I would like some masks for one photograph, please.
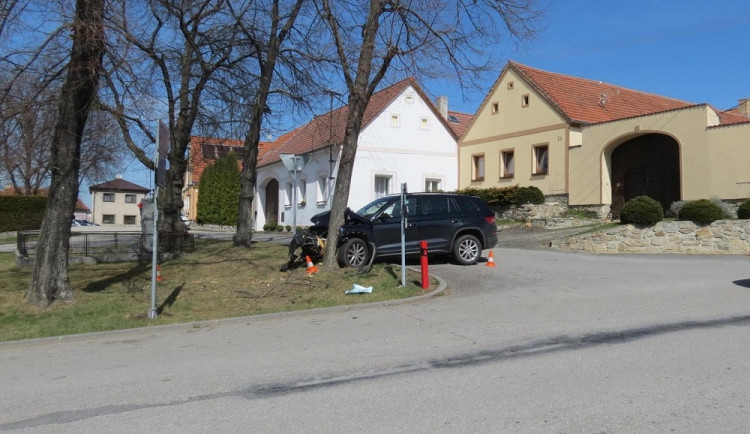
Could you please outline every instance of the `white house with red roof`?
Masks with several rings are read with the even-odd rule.
[[[140,210],[138,206],[143,198],[149,193],[149,189],[117,177],[116,179],[89,187],[92,199],[92,209],[93,223],[103,226],[132,226],[134,230],[140,230]]]
[[[401,183],[406,183],[409,192],[434,191],[453,191],[458,187],[457,168],[457,141],[470,122],[471,115],[448,111],[446,98],[438,98],[437,106],[433,104],[414,80],[410,78],[397,83],[374,94],[365,112],[350,186],[349,207],[355,210],[379,197],[400,192]],[[271,222],[282,225],[292,225],[294,207],[297,213],[296,220],[298,226],[309,225],[312,216],[330,208],[338,167],[348,108],[345,106],[314,118],[311,122],[284,135],[275,142],[272,150],[264,154],[258,161],[255,230],[262,230],[264,224]],[[296,204],[294,203],[293,180],[280,158],[281,154],[306,155],[309,160],[299,176]]]
[[[459,188],[477,187],[537,186],[545,195],[565,198],[571,206],[597,207],[604,214],[611,211],[615,218],[626,201],[636,196],[647,195],[660,202],[666,210],[673,201],[718,198],[735,202],[750,197],[750,100],[741,98],[737,107],[722,112],[707,104],[692,103],[597,81],[540,70],[511,61],[505,67],[484,100],[459,142]]]

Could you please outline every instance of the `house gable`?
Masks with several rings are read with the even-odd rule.
[[[558,128],[568,122],[567,118],[552,104],[548,100],[545,94],[540,92],[538,87],[529,82],[526,77],[513,68],[507,66],[500,75],[483,101],[468,128],[460,140],[461,145],[477,143],[492,138],[496,138],[522,134],[554,126]]]

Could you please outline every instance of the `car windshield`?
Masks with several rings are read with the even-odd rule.
[[[370,218],[376,214],[382,209],[390,202],[393,200],[393,197],[382,197],[364,206],[364,207],[357,211],[357,214],[361,216],[366,218]]]

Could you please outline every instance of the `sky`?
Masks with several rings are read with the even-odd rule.
[[[546,5],[545,14],[539,22],[537,36],[520,49],[510,45],[498,45],[492,53],[499,64],[496,72],[486,76],[479,89],[462,91],[450,80],[421,83],[429,95],[443,95],[448,97],[450,110],[474,113],[508,61],[512,60],[538,69],[590,79],[696,103],[708,103],[723,111],[736,106],[740,98],[750,98],[750,0],[543,0],[540,4]],[[131,161],[123,172],[123,179],[151,188],[150,174],[138,161]],[[90,205],[87,187],[81,190],[81,200]]]

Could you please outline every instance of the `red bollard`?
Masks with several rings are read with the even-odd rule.
[[[420,241],[421,257],[420,256],[421,270],[421,286],[424,291],[429,288],[428,262],[428,243],[425,241]]]

